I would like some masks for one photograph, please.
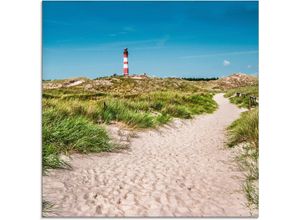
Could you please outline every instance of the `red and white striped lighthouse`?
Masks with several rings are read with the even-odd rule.
[[[129,72],[128,65],[128,50],[129,49],[125,48],[123,54],[123,70],[124,76],[128,76]]]

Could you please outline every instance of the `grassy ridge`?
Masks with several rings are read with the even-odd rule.
[[[164,80],[157,79],[153,80],[147,79],[141,81],[128,78],[120,79],[109,78],[105,81],[101,80],[89,80],[84,84],[73,87],[62,87],[51,89],[44,89],[42,102],[43,110],[43,123],[42,127],[43,131],[43,169],[66,167],[67,165],[60,158],[60,154],[68,154],[74,152],[84,153],[93,152],[109,151],[113,148],[109,137],[105,130],[101,127],[101,124],[116,121],[122,122],[128,126],[135,128],[152,128],[169,122],[173,117],[184,118],[192,118],[194,114],[209,113],[213,112],[217,108],[217,104],[213,99],[213,94],[204,92],[194,84],[181,80],[172,79]],[[56,82],[64,84],[64,80]]]
[[[93,80],[85,79],[74,79],[77,80],[85,80],[82,84],[75,86],[67,87],[70,80],[59,80],[45,81],[43,84],[44,92],[48,94],[58,93],[62,94],[63,93],[67,94],[74,93],[80,94],[83,93],[87,94],[88,93],[93,94],[98,92],[102,93],[118,95],[130,95],[134,94],[136,95],[153,92],[160,91],[166,91],[189,92],[204,92],[213,91],[211,83],[206,81],[188,81],[183,79],[175,78],[150,78],[138,79],[128,78],[120,76],[114,77],[104,77]]]
[[[201,93],[195,94],[191,93],[169,92],[152,92],[152,93],[137,95],[138,96],[115,97],[110,95],[94,97],[89,94],[88,96],[93,97],[92,99],[82,99],[81,97],[68,95],[69,99],[65,99],[65,95],[48,98],[49,96],[43,98],[43,105],[45,109],[50,108],[54,108],[59,112],[72,116],[84,116],[96,123],[100,121],[104,122],[117,121],[123,122],[132,127],[143,128],[153,127],[168,122],[172,117],[185,118],[191,118],[192,115],[204,113],[211,113],[217,108],[217,104],[213,99],[213,94]]]

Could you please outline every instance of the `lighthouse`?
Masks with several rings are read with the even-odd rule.
[[[129,72],[128,65],[128,50],[129,49],[125,48],[123,54],[123,70],[124,76],[128,76]]]

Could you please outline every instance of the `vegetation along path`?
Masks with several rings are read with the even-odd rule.
[[[136,138],[132,139],[129,150],[118,153],[107,153],[83,155],[74,154],[70,163],[74,170],[51,170],[43,179],[43,199],[53,204],[52,211],[46,215],[73,216],[242,216],[250,216],[247,206],[247,200],[243,191],[244,176],[234,159],[236,155],[233,149],[226,148],[226,127],[239,117],[241,110],[224,98],[222,94],[218,94],[214,97],[220,108],[212,114],[198,116],[191,120],[175,120],[170,124],[157,130],[150,130],[139,132]]]

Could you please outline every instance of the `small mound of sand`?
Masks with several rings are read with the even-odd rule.
[[[66,87],[71,87],[79,85],[85,82],[84,80],[76,80],[65,84]]]
[[[82,84],[87,81],[85,79],[81,79],[76,78],[76,79],[59,80],[47,81],[42,83],[43,90],[44,89],[55,89],[59,88],[72,87],[77,86]]]

